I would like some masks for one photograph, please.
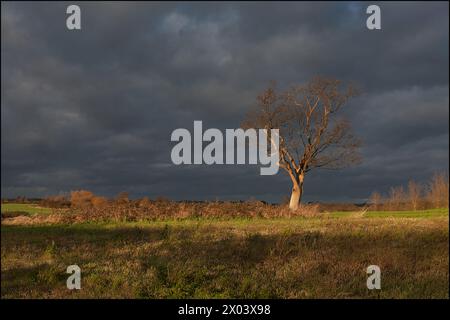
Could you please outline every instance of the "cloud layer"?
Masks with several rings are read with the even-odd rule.
[[[448,34],[449,26],[448,3],[381,3],[382,31],[368,31],[365,26],[367,4],[355,2],[293,3],[122,3],[118,2],[80,3],[82,14],[82,31],[68,31],[65,26],[65,9],[70,3],[2,3],[1,22],[1,146],[2,198],[20,195],[41,196],[83,188],[109,196],[127,189],[133,197],[162,195],[175,199],[245,199],[252,197],[277,202],[290,192],[289,178],[280,171],[278,175],[261,177],[257,166],[173,166],[170,160],[170,134],[174,129],[183,127],[192,130],[193,120],[203,120],[204,127],[236,128],[259,92],[273,79],[281,87],[305,81],[318,73],[357,83],[364,93],[351,102],[349,116],[357,133],[365,142],[363,163],[357,167],[337,172],[317,171],[306,178],[305,199],[313,201],[363,201],[373,189],[384,192],[392,185],[404,183],[411,178],[424,181],[436,170],[448,170],[449,131]]]

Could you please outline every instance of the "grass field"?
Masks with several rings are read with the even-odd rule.
[[[424,218],[443,217],[448,216],[448,209],[428,209],[430,210],[408,211],[368,211],[364,213],[364,217],[375,218]],[[358,213],[352,212],[332,212],[330,215],[334,217],[349,217],[353,216],[358,215]]]
[[[448,209],[418,212],[400,212],[333,213],[320,218],[236,219],[227,220],[213,219],[192,219],[148,222],[23,225],[1,225],[1,298],[258,298],[448,298],[449,268],[449,228]],[[73,264],[79,265],[82,271],[82,289],[70,291],[66,287],[66,267]],[[368,290],[366,286],[366,267],[373,264],[381,267],[381,290]]]
[[[23,214],[31,215],[36,214],[49,214],[53,211],[49,208],[46,208],[38,206],[39,205],[29,204],[28,204],[6,203],[8,204],[1,204],[1,213],[6,213],[15,212]]]

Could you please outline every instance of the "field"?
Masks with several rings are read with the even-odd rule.
[[[51,213],[51,209],[38,206],[39,205],[27,204],[13,203],[9,203],[7,204],[2,204],[1,207],[1,212],[4,213],[15,213],[23,215],[27,215],[27,216],[35,214],[49,214]]]
[[[301,217],[268,219],[260,218],[162,220],[134,222],[87,222],[71,224],[54,224],[10,225],[1,223],[1,298],[250,298],[448,298],[449,268],[448,209],[417,212],[398,212],[334,213],[316,218]],[[79,265],[82,272],[82,290],[67,290],[66,285],[66,267],[73,264]],[[373,263],[381,268],[381,290],[368,290],[366,268]],[[31,214],[40,214],[41,210],[33,206]],[[10,204],[2,207],[2,211],[10,211]]]

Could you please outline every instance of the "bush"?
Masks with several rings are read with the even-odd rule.
[[[43,207],[56,208],[65,208],[69,207],[71,203],[67,198],[66,196],[62,195],[58,195],[56,196],[50,196],[43,199],[39,202],[39,205]]]
[[[92,206],[95,208],[103,208],[107,206],[108,204],[108,199],[104,197],[94,196],[93,196],[91,200]]]
[[[92,192],[84,190],[79,190],[77,191],[73,191],[71,192],[71,196],[70,203],[71,201],[71,206],[75,208],[85,208],[93,206],[91,201],[94,196]]]

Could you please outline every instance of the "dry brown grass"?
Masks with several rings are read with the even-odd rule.
[[[219,218],[223,219],[244,218],[278,218],[285,217],[290,218],[302,216],[303,217],[318,217],[322,215],[319,211],[318,205],[301,205],[298,210],[294,211],[289,210],[287,206],[266,204],[258,201],[238,202],[178,202],[163,200],[155,201],[151,201],[147,200],[132,201],[117,203],[119,202],[102,202],[102,205],[96,206],[83,206],[67,209],[55,210],[51,216],[56,220],[68,223],[73,223],[87,221],[131,221],[154,220],[199,218]],[[34,221],[39,222],[39,218],[45,223],[45,217],[36,216]]]
[[[448,249],[448,217],[415,219],[391,218],[364,218],[352,217],[331,219],[272,219],[188,220],[103,224],[103,223],[2,226],[1,240],[2,252],[1,293],[3,298],[230,298],[448,298]],[[72,292],[66,288],[66,266],[77,263],[82,269],[82,290]],[[372,264],[380,266],[382,273],[381,290],[368,290],[366,286],[366,267]]]

